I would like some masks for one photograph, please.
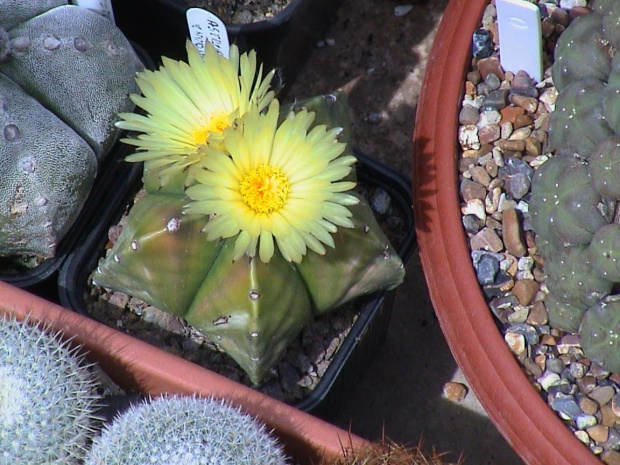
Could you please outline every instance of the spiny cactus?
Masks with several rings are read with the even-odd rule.
[[[233,261],[236,237],[219,241],[208,241],[201,231],[204,216],[182,215],[184,196],[148,193],[132,208],[121,237],[93,275],[93,279],[97,284],[138,296],[157,307],[183,317],[199,329],[237,361],[255,383],[259,383],[280,358],[291,341],[312,318],[356,297],[379,289],[396,287],[402,280],[404,272],[400,259],[378,225],[367,202],[351,207],[353,228],[340,228],[334,236],[335,247],[328,250],[322,255],[310,250],[300,264],[293,264],[284,259],[277,249],[267,265],[256,258],[244,257]],[[305,102],[309,108],[321,108],[323,117],[342,111],[329,108],[333,105],[340,107],[345,102],[328,97]]]
[[[169,465],[285,465],[286,458],[276,439],[255,419],[224,401],[194,397],[163,397],[132,406],[107,425],[100,436],[96,437],[84,463],[90,465],[164,464]]]
[[[617,53],[620,37],[617,26],[620,22],[620,3],[607,0],[598,0],[592,3],[592,13],[575,19],[558,41],[552,72],[553,80],[559,92],[550,121],[549,136],[550,148],[557,153],[541,166],[533,180],[530,207],[532,225],[542,246],[540,250],[546,259],[545,268],[549,293],[545,298],[550,324],[557,328],[580,333],[585,355],[612,371],[620,371],[620,347],[618,343],[618,321],[620,317],[620,296],[613,294],[620,280],[620,203],[619,159],[620,135],[620,58]]]
[[[0,317],[0,462],[4,464],[80,464],[96,420],[94,412],[99,400],[95,390],[95,379],[80,355],[56,334],[49,334],[40,327],[12,319]]]
[[[46,0],[23,2],[0,0],[0,124],[2,128],[0,148],[0,164],[4,180],[0,192],[0,255],[30,254],[45,257],[54,257],[58,243],[75,221],[90,191],[99,165],[116,141],[120,132],[114,125],[117,113],[134,109],[128,93],[136,92],[135,73],[143,67],[131,45],[120,30],[103,17],[89,10],[58,1]]]

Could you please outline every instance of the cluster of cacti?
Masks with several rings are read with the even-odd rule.
[[[128,465],[132,464],[203,465],[283,465],[287,463],[285,455],[277,440],[268,432],[263,424],[225,401],[198,397],[172,397],[159,398],[133,405],[106,425],[101,435],[96,437],[84,461],[84,465]]]
[[[127,94],[136,91],[135,73],[143,68],[140,60],[121,31],[100,15],[60,0],[36,0],[26,1],[0,0],[0,157],[0,164],[3,180],[0,190],[0,255],[34,255],[46,258],[54,256],[58,244],[76,219],[91,189],[99,164],[118,138],[119,130],[114,124],[118,112],[131,111],[134,106]]]
[[[7,464],[80,464],[97,421],[95,411],[100,399],[96,392],[94,377],[80,355],[56,334],[50,334],[40,327],[12,319],[0,317],[0,463]]]
[[[556,153],[537,170],[532,183],[532,195],[529,209],[538,247],[545,258],[545,270],[549,292],[545,299],[550,324],[560,329],[580,333],[583,350],[588,357],[612,371],[620,372],[620,309],[617,296],[612,296],[620,279],[620,62],[617,50],[620,45],[620,3],[610,0],[592,1],[592,12],[574,20],[562,35],[557,44],[552,72],[553,81],[558,91],[555,109],[550,118],[549,147]]]
[[[404,265],[377,223],[370,207],[353,189],[355,177],[348,126],[348,106],[343,94],[316,97],[282,110],[263,82],[260,90],[249,91],[252,82],[261,83],[260,76],[248,78],[243,74],[255,60],[255,54],[231,60],[242,72],[230,86],[229,95],[221,100],[236,100],[237,85],[247,95],[258,95],[261,102],[230,110],[230,117],[220,109],[211,110],[215,124],[199,113],[195,118],[202,122],[193,129],[187,115],[170,116],[171,109],[210,105],[209,96],[195,97],[200,91],[191,84],[192,78],[177,79],[180,90],[170,90],[149,104],[149,98],[157,97],[155,85],[144,81],[158,82],[159,88],[173,88],[165,79],[176,74],[177,66],[190,76],[190,69],[202,71],[203,64],[188,44],[189,66],[164,60],[166,73],[146,75],[141,87],[146,97],[134,100],[154,115],[151,120],[129,115],[121,125],[129,129],[142,129],[146,133],[129,142],[142,149],[131,160],[146,161],[143,179],[146,193],[131,209],[120,238],[92,275],[96,284],[142,298],[150,304],[186,319],[238,362],[254,383],[259,383],[281,357],[289,344],[313,318],[351,299],[381,289],[392,289],[403,281]],[[230,63],[214,62],[211,70],[223,67],[222,76],[229,72]],[[179,93],[194,97],[190,104],[180,103]],[[213,51],[207,47],[207,60],[220,60]],[[252,170],[247,167],[260,157],[264,160]],[[173,117],[187,121],[175,126]]]

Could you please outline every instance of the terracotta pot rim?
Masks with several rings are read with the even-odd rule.
[[[572,433],[549,407],[527,378],[499,332],[475,276],[461,218],[457,179],[458,119],[465,73],[469,66],[471,35],[478,25],[488,0],[452,0],[445,10],[429,58],[423,87],[418,104],[414,135],[413,170],[413,195],[415,222],[421,260],[432,302],[450,349],[476,395],[498,429],[521,458],[528,464],[571,464],[580,465],[601,463]],[[439,107],[438,102],[449,102],[452,108]]]
[[[63,335],[82,347],[88,360],[97,363],[111,379],[124,388],[147,395],[176,394],[186,395],[194,394],[224,398],[266,423],[267,427],[276,431],[288,454],[308,465],[318,463],[320,459],[341,457],[344,448],[363,448],[369,446],[367,441],[334,425],[218,374],[148,344],[96,321],[34,295],[0,280],[0,316],[9,315],[21,320],[27,318]]]

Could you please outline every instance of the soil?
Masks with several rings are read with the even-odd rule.
[[[184,0],[188,7],[196,7],[203,8],[217,15],[224,23],[231,24],[244,24],[261,21],[275,16],[285,8],[289,4],[291,0]]]
[[[332,360],[356,321],[360,310],[366,305],[376,305],[376,295],[357,299],[317,319],[303,330],[290,345],[283,358],[269,374],[260,386],[253,386],[249,378],[233,359],[219,349],[215,343],[209,340],[198,330],[182,319],[160,310],[137,298],[97,286],[92,286],[90,278],[87,287],[90,291],[85,303],[86,311],[97,320],[130,334],[138,338],[246,385],[251,386],[272,397],[293,404],[305,399],[319,384]],[[367,198],[381,227],[396,250],[401,250],[409,230],[402,206],[389,197],[381,187],[358,185],[357,191]],[[117,224],[111,227],[108,233],[109,248],[119,235],[124,223],[125,217]]]

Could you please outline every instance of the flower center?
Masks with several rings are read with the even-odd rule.
[[[272,213],[282,209],[287,199],[290,186],[289,181],[280,169],[265,165],[260,165],[245,176],[240,185],[240,193],[245,204],[256,213]]]
[[[219,112],[211,114],[207,122],[196,129],[192,133],[192,139],[196,147],[206,145],[209,138],[210,134],[215,133],[221,134],[224,130],[230,126],[229,121],[229,114],[225,112]]]

